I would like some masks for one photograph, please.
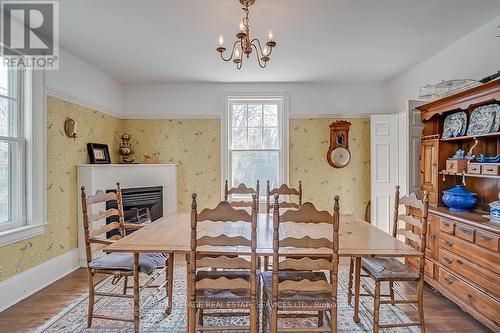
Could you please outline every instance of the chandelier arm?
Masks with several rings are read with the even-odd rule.
[[[251,42],[251,43],[255,48],[257,53],[257,57],[263,56],[263,52],[260,41],[256,38],[254,38]],[[258,46],[258,49],[257,46],[253,43],[255,42],[257,42]],[[259,55],[259,50],[260,52],[260,56]]]
[[[263,51],[262,46],[260,40],[255,38],[251,42],[253,45],[254,41],[257,42],[258,45],[260,50],[261,56],[263,56]],[[266,56],[269,57],[271,56],[273,49],[273,47],[270,47],[268,48],[269,52]]]
[[[267,64],[267,60],[266,62],[265,60],[263,66],[261,60],[259,56],[258,48],[253,42],[253,40],[251,44],[256,50],[256,56],[258,63],[261,68],[265,68]],[[262,55],[262,50],[261,53]]]
[[[235,49],[236,46],[238,42],[241,42],[238,40],[234,42],[231,53],[228,59],[224,58],[223,54],[221,51],[220,53],[222,60],[226,61],[226,62],[230,61],[233,57]]]
[[[242,52],[240,56],[240,62],[236,64],[237,69],[240,70],[242,67],[244,59],[243,52]],[[243,43],[241,38],[240,42],[240,46],[242,49],[243,51]]]

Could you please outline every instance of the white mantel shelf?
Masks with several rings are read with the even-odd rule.
[[[80,190],[80,186],[85,186],[87,195],[95,194],[98,191],[103,191],[115,189],[118,181],[121,185],[121,189],[131,188],[161,186],[163,189],[163,215],[164,217],[177,212],[177,188],[176,184],[177,176],[177,164],[79,164],[77,167],[77,173],[78,193],[74,193],[78,198],[78,212],[79,230],[78,239],[80,254],[80,262],[81,266],[86,266],[84,234],[83,231],[83,221],[81,209]],[[104,204],[90,206],[90,214],[95,214],[106,209]],[[96,228],[105,224],[105,220],[93,222],[93,226]]]

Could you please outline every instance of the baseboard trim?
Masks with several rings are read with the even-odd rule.
[[[79,253],[78,248],[70,251],[62,255],[52,259],[21,273],[14,276],[0,283],[0,312],[19,302],[24,299],[54,282],[68,274],[79,268]]]

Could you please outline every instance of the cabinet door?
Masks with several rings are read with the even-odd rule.
[[[420,169],[421,177],[420,176],[421,183],[421,189],[431,191],[437,191],[438,167],[438,143],[437,139],[432,141],[426,141],[422,142],[421,147],[420,163],[421,171]]]

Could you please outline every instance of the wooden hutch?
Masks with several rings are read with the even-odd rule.
[[[457,150],[461,149],[467,152],[478,140],[473,154],[497,155],[500,151],[500,132],[472,137],[465,136],[442,139],[444,118],[449,114],[461,110],[466,111],[469,121],[472,110],[479,106],[494,103],[500,103],[500,78],[490,82],[420,106],[421,116],[424,125],[422,135],[420,157],[420,184],[421,196],[423,191],[429,191],[430,196],[429,223],[425,269],[427,282],[441,293],[495,332],[500,332],[500,256],[499,251],[500,223],[493,223],[483,216],[489,212],[489,203],[497,200],[500,189],[500,175],[475,174],[446,172],[446,161],[454,155]],[[464,178],[467,190],[477,193],[478,204],[474,211],[467,213],[451,213],[442,202],[443,191],[462,183]],[[410,259],[409,264],[416,266],[416,262]]]

